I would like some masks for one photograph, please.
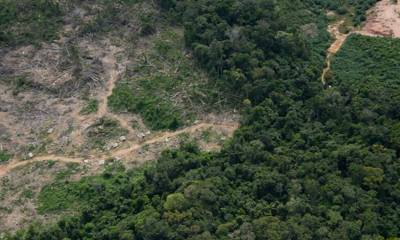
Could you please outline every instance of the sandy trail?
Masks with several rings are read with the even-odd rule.
[[[118,67],[118,65],[115,58],[115,55],[118,51],[119,50],[113,47],[111,50],[111,53],[106,56],[103,60],[103,65],[105,66],[106,72],[108,72],[110,76],[106,86],[105,89],[106,90],[103,96],[101,96],[102,98],[99,104],[97,115],[98,116],[103,116],[108,113],[108,97],[112,95],[112,92],[115,86],[120,74]]]
[[[14,159],[5,164],[0,164],[0,177],[5,176],[13,170],[36,162],[40,162],[50,160],[58,161],[68,163],[83,163],[93,165],[94,162],[112,158],[116,159],[127,160],[126,158],[135,159],[141,157],[136,151],[147,145],[159,144],[164,142],[168,142],[169,138],[173,138],[184,133],[190,134],[205,128],[222,129],[231,135],[238,126],[238,123],[232,122],[215,123],[204,122],[173,132],[163,132],[141,143],[136,143],[128,139],[124,145],[129,145],[125,148],[112,150],[105,153],[97,154],[95,153],[86,158],[81,156],[73,157],[49,154],[35,157],[25,161],[18,159]],[[96,95],[99,102],[98,110],[95,114],[87,115],[80,115],[80,109],[75,109],[69,114],[74,121],[77,127],[71,133],[70,137],[77,146],[85,143],[85,130],[99,119],[106,116],[114,119],[118,121],[122,127],[128,130],[130,135],[134,134],[133,129],[129,121],[118,115],[108,111],[108,99],[112,94],[114,88],[120,76],[125,70],[126,65],[117,63],[116,56],[122,49],[110,45],[110,51],[102,60],[105,71],[108,77],[105,88]]]
[[[349,35],[353,33],[353,31],[349,31],[349,33],[345,34],[340,32],[339,29],[342,24],[344,24],[344,20],[339,20],[341,21],[336,22],[333,24],[328,26],[328,31],[335,40],[334,41],[328,49],[327,51],[326,66],[323,71],[321,78],[322,83],[325,85],[326,83],[326,74],[330,71],[331,65],[331,60],[334,55],[338,52],[346,40]]]
[[[77,122],[78,127],[71,133],[71,137],[77,145],[84,143],[84,130],[91,125],[101,118],[107,116],[116,120],[120,123],[121,127],[127,130],[129,134],[133,134],[133,130],[131,125],[128,121],[121,117],[108,111],[108,99],[112,94],[114,88],[122,73],[125,69],[117,63],[115,55],[122,50],[112,45],[108,54],[102,59],[104,69],[108,76],[108,81],[106,81],[106,85],[104,91],[100,91],[97,97],[99,103],[98,107],[98,111],[94,114],[88,115],[80,115],[80,109],[76,109],[71,113],[71,117]]]
[[[118,149],[104,154],[91,156],[90,158],[76,157],[72,157],[53,155],[46,155],[35,157],[29,160],[23,161],[16,159],[13,160],[7,164],[0,165],[0,178],[6,175],[13,170],[36,162],[41,162],[50,160],[62,162],[67,163],[84,163],[86,159],[90,162],[109,159],[112,158],[124,159],[127,157],[131,156],[135,157],[134,152],[138,150],[147,145],[155,144],[160,143],[184,133],[189,134],[193,133],[202,129],[213,128],[220,127],[218,128],[223,128],[231,132],[238,128],[238,124],[236,123],[210,124],[212,123],[200,123],[177,131],[171,132],[163,132],[156,136],[139,144],[133,144],[126,148],[122,149]]]

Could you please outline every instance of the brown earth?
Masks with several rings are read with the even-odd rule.
[[[129,113],[114,113],[108,110],[108,99],[117,83],[126,73],[127,66],[135,65],[145,51],[149,51],[148,39],[139,39],[135,46],[126,47],[121,40],[108,36],[95,39],[77,34],[79,26],[67,19],[59,40],[49,43],[43,43],[39,46],[30,45],[12,49],[0,49],[0,150],[5,149],[14,156],[10,161],[0,164],[0,231],[19,229],[30,224],[32,219],[38,219],[45,222],[53,221],[58,216],[41,216],[37,214],[35,197],[44,186],[52,182],[55,176],[72,164],[80,167],[71,179],[76,180],[83,176],[96,174],[102,171],[109,160],[121,162],[130,168],[157,158],[163,150],[178,147],[183,139],[195,140],[204,151],[217,151],[238,127],[238,115],[232,112],[199,114],[193,125],[175,131],[151,132],[143,123],[139,115]],[[126,135],[109,140],[103,150],[89,147],[88,131],[103,118],[115,119],[121,128],[126,130]],[[88,99],[98,100],[98,112],[85,115],[80,112],[87,103]],[[84,11],[78,8],[70,19],[81,18],[85,22],[89,21]],[[27,189],[33,197],[21,197]],[[50,161],[56,161],[54,167],[48,167]],[[118,144],[114,147],[107,148],[111,144]],[[133,54],[130,48],[135,48]]]
[[[331,64],[331,59],[340,49],[346,40],[348,36],[353,32],[349,30],[349,33],[341,33],[339,29],[345,22],[344,20],[340,20],[328,26],[328,31],[331,35],[334,40],[330,46],[327,50],[326,67],[325,67],[321,76],[321,80],[324,85],[326,82],[326,73],[327,75],[330,70]]]
[[[393,37],[400,38],[400,0],[395,3],[391,0],[381,0],[370,10],[368,11],[367,15],[367,19],[361,30],[356,32],[365,35],[372,36],[376,36]]]
[[[108,159],[125,160],[132,160],[137,162],[141,162],[141,156],[142,152],[140,151],[143,147],[151,145],[161,144],[168,148],[166,143],[174,141],[179,135],[188,134],[193,135],[207,129],[212,129],[219,132],[224,138],[230,137],[239,125],[235,122],[213,123],[207,123],[199,123],[195,125],[172,132],[163,132],[156,135],[141,143],[134,143],[126,142],[126,147],[108,152],[103,154],[92,155],[88,157],[71,157],[59,155],[46,155],[35,157],[31,159],[23,161],[15,159],[6,164],[0,165],[0,178],[6,175],[13,170],[36,162],[40,162],[52,160],[67,163],[79,163],[89,165],[95,165],[104,163],[104,161]]]

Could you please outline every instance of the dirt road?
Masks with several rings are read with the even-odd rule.
[[[353,31],[349,31],[349,33],[342,33],[338,30],[343,23],[344,25],[344,20],[340,20],[328,26],[328,31],[335,40],[334,41],[328,49],[327,52],[326,65],[321,76],[321,80],[324,85],[326,84],[326,74],[330,71],[331,65],[331,60],[334,55],[338,52],[346,40],[349,35],[353,33]]]
[[[29,160],[23,161],[16,159],[13,160],[7,164],[0,165],[0,177],[7,175],[11,171],[17,168],[21,167],[37,162],[47,161],[50,160],[68,163],[93,163],[94,160],[99,161],[109,159],[111,158],[124,160],[127,157],[135,157],[135,151],[139,150],[143,147],[147,145],[155,144],[164,142],[170,138],[176,137],[182,134],[192,134],[197,131],[204,130],[208,128],[214,128],[218,127],[223,129],[229,132],[233,132],[238,126],[238,124],[234,123],[210,124],[212,123],[200,123],[177,131],[171,132],[169,131],[160,133],[160,134],[139,144],[132,144],[128,147],[123,149],[117,149],[107,153],[92,156],[89,158],[77,157],[73,157],[53,155],[46,155],[35,157]]]
[[[123,129],[127,129],[129,133],[124,146],[129,146],[122,149],[114,149],[104,153],[92,152],[89,158],[85,158],[81,156],[73,157],[51,154],[39,156],[23,161],[20,159],[14,159],[9,162],[4,164],[0,164],[0,177],[7,175],[12,170],[37,162],[51,160],[69,163],[84,163],[89,165],[93,165],[93,163],[112,158],[116,159],[139,158],[143,156],[135,155],[135,151],[140,150],[143,146],[157,144],[168,141],[168,138],[173,138],[185,133],[191,134],[202,129],[211,128],[219,128],[232,135],[238,124],[233,121],[228,121],[216,123],[204,122],[173,132],[163,132],[143,142],[139,143],[133,138],[128,137],[136,135],[133,130],[130,122],[118,114],[109,111],[108,106],[108,99],[112,94],[114,88],[121,75],[125,70],[126,62],[118,63],[116,59],[116,55],[123,50],[110,44],[107,54],[102,59],[105,73],[108,79],[103,89],[98,92],[96,97],[99,103],[97,112],[90,115],[80,115],[80,109],[76,109],[68,116],[73,119],[77,126],[72,132],[70,136],[72,141],[78,145],[85,143],[85,132],[87,127],[93,124],[100,119],[104,117],[109,117],[118,121]]]

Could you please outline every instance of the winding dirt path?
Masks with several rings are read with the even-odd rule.
[[[78,144],[84,144],[84,135],[83,133],[87,127],[94,123],[99,119],[103,117],[108,116],[116,120],[120,123],[121,127],[128,130],[129,134],[133,133],[132,127],[130,123],[116,114],[112,113],[108,111],[108,99],[112,94],[114,88],[121,75],[125,70],[124,66],[118,65],[115,55],[119,52],[123,50],[114,46],[111,46],[108,54],[102,59],[104,70],[108,77],[108,82],[107,80],[103,91],[100,91],[97,97],[99,103],[97,112],[95,114],[87,115],[80,115],[80,109],[76,109],[71,113],[71,117],[78,123],[78,127],[71,133],[71,138]]]
[[[173,138],[184,133],[191,134],[202,129],[211,128],[218,129],[222,129],[231,135],[238,126],[237,122],[217,122],[213,123],[207,122],[202,122],[180,130],[172,132],[168,131],[162,132],[143,142],[138,143],[132,139],[128,138],[122,146],[127,146],[124,148],[117,148],[100,154],[95,152],[88,157],[79,156],[75,157],[51,154],[39,156],[24,161],[20,159],[13,159],[5,164],[0,164],[0,177],[5,176],[13,170],[36,162],[51,160],[68,163],[82,163],[94,166],[94,163],[111,158],[125,160],[128,158],[133,159],[141,157],[138,153],[141,148],[147,145],[153,145],[168,142],[169,138]],[[89,115],[80,115],[80,109],[75,109],[70,113],[70,117],[74,120],[76,127],[72,132],[70,136],[74,143],[78,146],[85,143],[85,130],[99,119],[106,116],[117,120],[121,126],[129,131],[128,137],[135,135],[130,122],[119,115],[109,111],[108,106],[108,99],[112,94],[118,80],[125,70],[126,62],[118,63],[115,56],[123,49],[111,45],[107,54],[103,57],[102,61],[105,73],[108,79],[103,90],[99,91],[96,97],[99,103],[97,112]]]
[[[331,62],[332,58],[340,49],[346,40],[349,35],[353,33],[353,30],[346,34],[340,32],[339,29],[342,24],[344,24],[344,20],[339,20],[341,21],[336,22],[333,24],[328,26],[328,31],[335,40],[334,41],[328,49],[327,52],[326,62],[326,66],[323,71],[321,78],[322,83],[325,85],[326,83],[326,74],[330,71],[331,67]]]
[[[147,145],[155,144],[164,142],[170,138],[176,137],[181,134],[190,134],[194,133],[203,129],[220,127],[231,132],[238,128],[238,123],[224,123],[220,124],[204,123],[200,123],[177,131],[171,132],[169,131],[160,133],[160,134],[139,144],[132,144],[128,147],[123,149],[118,149],[102,154],[90,156],[90,158],[77,157],[73,157],[54,155],[46,155],[35,157],[29,160],[23,161],[16,159],[13,160],[7,164],[0,165],[0,178],[6,175],[13,170],[36,162],[41,162],[50,160],[62,162],[67,163],[78,163],[93,162],[93,160],[99,161],[108,159],[112,158],[119,159],[124,159],[129,156],[135,157],[134,152],[139,150],[143,147]]]

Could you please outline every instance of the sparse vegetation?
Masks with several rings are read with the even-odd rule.
[[[194,115],[210,107],[205,104],[211,104],[217,100],[221,95],[214,86],[210,86],[207,77],[200,71],[196,67],[185,53],[182,34],[175,29],[168,27],[156,37],[152,38],[152,47],[138,57],[140,59],[129,67],[127,74],[123,80],[119,82],[109,99],[109,105],[112,110],[118,112],[122,112],[126,111],[140,114],[147,126],[154,130],[169,129],[173,130],[185,125],[192,120]]]
[[[86,104],[82,109],[80,112],[82,115],[86,115],[90,114],[95,113],[98,111],[98,104],[99,106],[98,100],[94,99],[89,99],[86,103]]]
[[[183,125],[182,114],[180,111],[170,104],[166,103],[163,99],[143,94],[134,95],[134,90],[130,87],[126,85],[121,85],[114,89],[113,94],[109,100],[109,104],[111,108],[115,111],[126,111],[135,112],[140,114],[144,121],[150,128],[155,130],[170,129],[174,130]],[[152,84],[156,84],[155,80]]]
[[[103,149],[109,141],[118,139],[121,136],[126,135],[127,131],[127,130],[122,128],[117,121],[109,118],[101,118],[99,121],[91,126],[90,127],[87,133],[87,137],[88,145],[92,148],[94,148]]]
[[[125,0],[121,1],[97,1],[97,8],[92,11],[94,16],[89,23],[85,24],[81,30],[81,34],[92,37],[97,36],[103,36],[109,33],[122,33],[125,40],[135,38],[132,34],[136,34],[136,31],[143,35],[149,35],[155,33],[156,25],[157,25],[156,16],[158,12],[153,8],[157,7],[151,2],[140,0]],[[131,34],[126,34],[130,31]]]
[[[54,182],[46,186],[41,190],[37,200],[38,201],[37,208],[38,212],[42,214],[47,213],[55,213],[60,212],[66,210],[74,210],[79,207],[83,207],[83,201],[79,202],[80,198],[84,198],[86,196],[80,196],[79,192],[81,192],[83,187],[80,187],[76,184],[66,185],[69,181],[69,177],[73,174],[79,171],[79,165],[75,164],[68,164],[67,167],[56,174]]]
[[[0,0],[0,47],[9,46],[13,46],[30,43],[37,44],[41,41],[47,41],[55,39],[57,36],[57,32],[61,26],[61,21],[62,13],[58,3],[58,1],[50,0],[21,0],[17,1],[9,0]]]

